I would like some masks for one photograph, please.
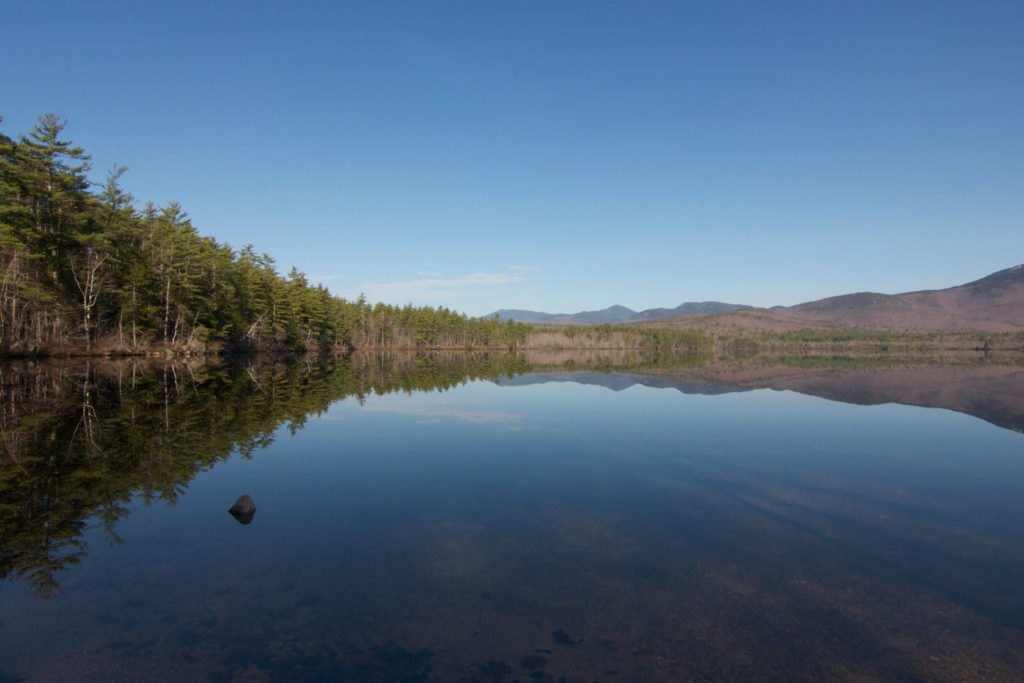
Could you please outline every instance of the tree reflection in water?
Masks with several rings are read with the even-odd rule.
[[[444,390],[469,380],[524,372],[528,366],[522,357],[484,354],[453,354],[449,356],[384,355],[337,359],[296,357],[282,363],[260,358],[216,366],[194,363],[153,364],[136,360],[5,364],[0,367],[3,391],[0,414],[0,578],[19,577],[27,581],[39,598],[50,598],[59,591],[59,574],[84,560],[89,550],[82,537],[89,528],[100,527],[111,546],[123,543],[115,528],[131,512],[130,502],[176,504],[196,474],[236,454],[248,458],[274,441],[276,431],[284,426],[293,434],[302,428],[309,416],[322,414],[335,400],[396,391]]]
[[[26,362],[0,364],[0,576],[25,579],[39,598],[50,598],[60,590],[58,576],[87,557],[86,530],[100,528],[111,547],[123,543],[115,528],[131,511],[130,503],[175,505],[197,473],[237,454],[246,459],[272,443],[281,426],[293,434],[336,401],[395,392],[444,391],[477,379],[498,381],[538,370],[572,371],[571,380],[620,386],[624,381],[672,387],[688,393],[768,387],[788,389],[856,403],[892,402],[938,406],[966,412],[1015,430],[1024,424],[1024,391],[1019,391],[1024,375],[1019,366],[977,367],[972,366],[880,368],[876,358],[868,368],[807,366],[807,361],[750,364],[746,359],[711,359],[705,355],[645,354],[622,350],[575,352],[552,350],[523,355],[495,353],[359,354],[341,358],[293,357],[285,361],[259,357],[223,363],[122,361]],[[957,390],[947,397],[933,388],[956,386]],[[640,374],[601,377],[611,372]],[[878,378],[899,378],[884,385]],[[552,381],[538,376],[523,381]],[[576,371],[591,370],[583,380]]]

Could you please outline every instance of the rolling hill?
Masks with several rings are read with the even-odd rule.
[[[622,306],[570,314],[553,314],[527,310],[502,309],[490,315],[522,322],[567,325],[585,325],[639,322],[728,332],[735,329],[754,329],[782,331],[839,325],[881,330],[906,331],[948,331],[1009,332],[1024,331],[1024,265],[1017,265],[965,284],[938,290],[926,290],[897,294],[863,292],[831,297],[787,307],[760,309],[742,305],[717,302],[687,302],[673,309],[657,308],[636,312]]]
[[[819,322],[832,322],[878,329],[909,330],[942,330],[1013,331],[1024,330],[1024,265],[1016,265],[975,281],[941,290],[927,290],[890,295],[868,292],[857,293],[827,298],[772,311],[784,317]]]

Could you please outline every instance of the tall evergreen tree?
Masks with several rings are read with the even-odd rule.
[[[526,333],[491,321],[471,320],[444,309],[370,305],[362,295],[354,303],[331,295],[322,285],[313,286],[296,267],[282,277],[273,258],[249,245],[238,252],[199,233],[177,201],[160,208],[149,203],[139,212],[121,182],[127,169],[115,163],[97,192],[90,193],[88,154],[62,137],[67,122],[52,114],[42,115],[29,135],[14,139],[0,134],[0,353],[137,350],[159,343],[181,349],[212,342],[243,347],[309,349],[327,346],[388,348],[461,347],[512,343]]]

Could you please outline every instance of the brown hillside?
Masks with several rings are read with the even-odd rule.
[[[786,318],[820,322],[828,322],[880,329],[916,331],[959,331],[966,330],[1004,332],[1024,330],[1024,266],[1018,265],[973,282],[942,290],[930,290],[891,295],[872,293],[859,293],[827,298],[779,310],[775,312]]]

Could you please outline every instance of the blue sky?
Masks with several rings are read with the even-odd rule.
[[[1,131],[10,136],[30,131],[37,115],[50,111],[68,119],[66,136],[92,153],[97,183],[115,161],[131,168],[123,181],[138,203],[180,201],[199,231],[237,248],[250,243],[275,258],[282,273],[294,266],[339,295],[395,303],[442,305],[477,316],[501,307],[570,312],[620,304],[638,309],[710,299],[770,307],[863,290],[894,292],[958,285],[1024,260],[1024,2],[658,2],[525,0],[381,2],[23,2],[6,4],[0,95]]]

